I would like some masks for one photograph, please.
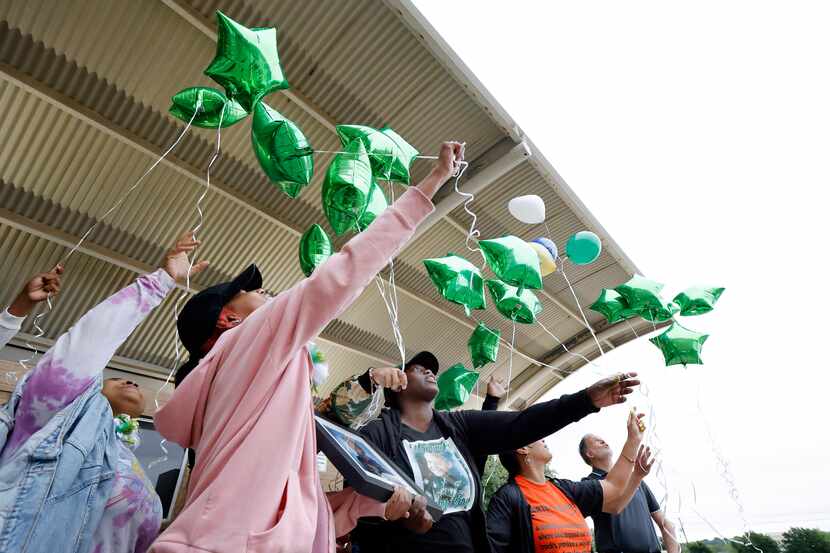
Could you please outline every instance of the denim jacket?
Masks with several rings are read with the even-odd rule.
[[[48,424],[28,440],[11,461],[0,466],[0,551],[22,553],[86,553],[92,549],[92,533],[100,520],[113,486],[118,443],[112,421],[112,412],[107,400],[100,392],[102,383],[100,375],[94,385],[50,420]],[[0,410],[0,451],[4,446],[15,424],[15,414],[27,377],[18,383],[11,400]]]

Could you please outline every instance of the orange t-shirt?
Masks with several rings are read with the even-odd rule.
[[[591,534],[585,519],[576,505],[559,489],[551,482],[540,483],[532,482],[521,475],[514,478],[530,507],[535,549],[536,553],[548,552],[553,553],[589,553],[593,550]]]

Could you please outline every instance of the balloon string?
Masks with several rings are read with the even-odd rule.
[[[756,545],[752,543],[750,535],[749,525],[745,515],[745,509],[739,493],[738,487],[732,474],[729,461],[723,453],[714,437],[712,430],[701,404],[700,383],[699,378],[696,382],[696,402],[699,415],[704,427],[712,451],[720,468],[721,473],[721,477],[726,484],[728,493],[730,497],[736,506],[743,525],[745,535],[749,545],[750,545],[759,552],[764,553]],[[705,517],[698,513],[701,518],[720,535],[717,531]]]
[[[313,153],[325,154],[338,155],[342,154],[347,155],[354,155],[354,152],[341,151],[319,150],[313,150]],[[422,155],[417,155],[414,159],[438,160],[440,156]],[[391,157],[395,157],[395,154],[389,153],[378,152],[374,152],[370,155],[373,157],[382,156]]]
[[[605,354],[605,353],[600,343],[594,330],[588,321],[584,311],[572,285],[565,271],[565,266],[566,258],[561,258],[561,272],[575,301],[581,315],[585,326],[590,332],[599,350],[601,356]]]
[[[174,142],[141,176],[114,205],[89,228],[75,245],[63,259],[60,263],[64,265],[69,259],[80,247],[90,234],[114,211],[118,209],[129,196],[154,169],[166,158],[179,143],[185,135],[191,126],[195,118],[201,110],[202,104],[199,98],[193,115],[185,127]]]
[[[376,275],[375,279],[376,285],[386,308],[390,321],[392,327],[393,335],[401,360],[402,368],[406,362],[406,357],[405,344],[399,324],[399,305],[396,285],[395,284],[395,276],[394,259],[390,259],[389,266],[388,297],[387,294],[386,284],[381,275]],[[389,192],[392,204],[395,200],[394,183],[389,180]]]
[[[487,331],[498,338],[499,342],[509,349],[510,352],[523,358],[536,366],[547,368],[563,378],[569,375],[560,368],[552,365],[550,365],[526,355],[517,349],[508,341],[501,337],[500,333],[498,333],[489,328],[484,322],[476,319],[472,319],[477,323],[483,324]]]
[[[99,218],[81,237],[77,242],[56,266],[64,265],[81,246],[93,231],[110,215],[122,205],[130,195],[143,181],[172,151],[179,143],[190,128],[196,116],[202,108],[201,97],[198,101],[193,115],[185,127],[172,144],[139,178],[121,197],[118,201]],[[47,309],[33,317],[32,326],[36,333],[31,337],[36,340],[44,337],[46,333],[41,324],[42,320],[53,310],[52,295],[50,292],[46,297]],[[37,346],[27,340],[24,345],[33,352],[28,358],[18,361],[25,374],[29,369],[29,363],[33,362],[39,353]],[[6,371],[6,377],[12,384],[18,381],[18,375],[11,371]]]
[[[511,347],[510,349],[511,353],[509,357],[508,370],[508,375],[506,395],[506,401],[505,405],[509,408],[510,404],[510,392],[512,380],[513,356],[513,351],[515,347],[516,331],[516,322],[514,318],[512,321],[512,328]]]
[[[471,223],[465,241],[465,245],[470,252],[478,252],[483,254],[480,248],[470,246],[471,240],[478,240],[481,232],[476,228],[477,220],[477,215],[471,210],[469,206],[476,199],[473,193],[464,192],[459,189],[459,183],[463,174],[470,165],[465,161],[461,161],[454,176],[454,191],[463,198],[466,198],[463,204],[463,209],[471,218]]]
[[[604,374],[602,367],[601,367],[589,359],[585,356],[579,353],[572,352],[564,343],[560,338],[549,330],[541,321],[537,319],[537,323],[542,329],[545,332],[550,336],[555,339],[564,350],[565,352],[574,357],[576,357],[582,360],[587,364],[593,367]]]
[[[167,375],[164,383],[157,391],[154,398],[156,410],[160,409],[159,399],[162,392],[169,385],[172,378],[179,365],[181,357],[181,350],[180,339],[177,324],[180,304],[191,290],[191,275],[196,257],[195,250],[190,256],[186,280],[186,290],[180,293],[173,305],[174,341],[174,350],[175,354],[173,365]],[[204,224],[205,219],[202,204],[211,188],[210,177],[212,168],[221,153],[221,130],[225,112],[224,107],[220,113],[220,117],[216,133],[216,144],[206,171],[206,184],[195,205],[198,222],[191,231],[192,239],[197,241],[197,234]],[[167,451],[162,448],[166,459]]]

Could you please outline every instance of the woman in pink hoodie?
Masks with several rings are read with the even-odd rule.
[[[188,374],[177,387],[170,401],[155,416],[156,427],[165,437],[197,452],[197,461],[191,474],[185,508],[150,549],[156,553],[215,553],[266,552],[329,553],[335,551],[335,526],[347,528],[360,516],[383,516],[384,505],[350,493],[337,507],[338,522],[333,519],[331,507],[321,487],[316,466],[317,447],[310,384],[313,367],[308,345],[327,324],[349,307],[380,270],[394,257],[433,209],[431,198],[450,176],[464,153],[460,143],[443,143],[438,161],[429,176],[408,190],[364,231],[356,236],[309,277],[271,299],[261,292],[261,278],[254,267],[220,290],[197,294],[184,308],[179,323],[182,340],[197,362],[181,368]]]

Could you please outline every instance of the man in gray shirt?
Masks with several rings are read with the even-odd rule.
[[[596,549],[598,553],[658,553],[661,549],[654,527],[654,523],[660,529],[664,548],[670,553],[680,553],[674,525],[666,519],[654,495],[643,481],[626,508],[618,515],[602,514],[594,517]],[[586,434],[579,443],[579,451],[582,458],[594,470],[584,479],[604,479],[613,462],[613,453],[609,445],[601,438],[592,434]],[[633,464],[635,459],[625,459]]]

